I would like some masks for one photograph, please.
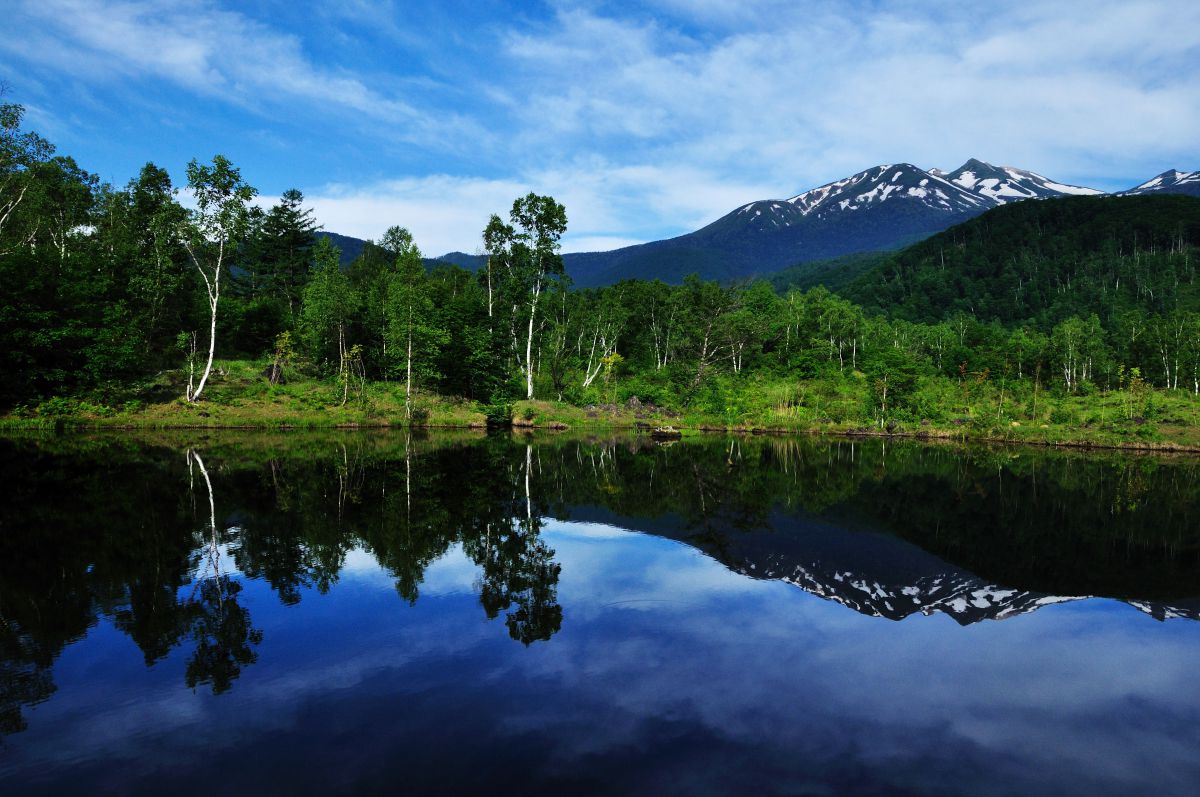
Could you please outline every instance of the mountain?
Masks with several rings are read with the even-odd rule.
[[[658,278],[677,283],[688,273],[723,280],[770,273],[798,264],[859,253],[898,249],[991,209],[1019,199],[1098,194],[1098,190],[1060,183],[1033,172],[1007,167],[996,167],[973,158],[951,172],[927,171],[907,163],[881,165],[786,199],[756,201],[740,207],[698,231],[674,238],[605,252],[569,254],[565,258],[567,270],[579,286],[605,285],[629,277]]]
[[[1030,198],[1047,198],[1068,195],[1096,195],[1104,193],[1094,189],[1058,183],[1034,172],[1008,167],[996,167],[973,158],[956,170],[944,176],[946,180],[966,190],[990,199],[999,204]],[[942,177],[941,172],[935,169],[930,172]]]
[[[761,529],[734,528],[712,518],[702,534],[682,527],[677,521],[627,517],[596,506],[573,506],[570,519],[601,523],[683,542],[702,551],[732,571],[754,579],[784,582],[865,615],[899,621],[913,615],[943,613],[964,626],[987,620],[1001,620],[1029,613],[1050,605],[1103,596],[1126,603],[1158,620],[1177,618],[1200,620],[1200,599],[1178,595],[1156,596],[1043,591],[1030,581],[1030,567],[1022,567],[1018,559],[1001,568],[1005,577],[998,583],[897,535],[872,528],[856,528],[810,516],[773,511]],[[1049,586],[1074,587],[1069,576]]]
[[[880,165],[785,199],[760,200],[741,206],[703,228],[678,237],[602,252],[571,253],[564,256],[565,267],[579,288],[611,284],[626,278],[660,279],[678,284],[688,273],[725,281],[768,274],[817,261],[831,261],[848,256],[897,250],[996,208],[1021,200],[1102,195],[1095,189],[1061,183],[1029,170],[994,165],[972,158],[953,171],[924,170],[907,163]],[[1121,194],[1177,193],[1200,195],[1200,172],[1169,171]],[[482,256],[453,251],[436,259],[472,269],[481,267]],[[821,281],[836,276],[823,267]],[[351,249],[343,246],[344,259]],[[338,235],[344,241],[362,243]]]
[[[443,255],[435,259],[433,262],[449,263],[473,271],[483,267],[486,262],[486,257],[482,255],[476,255],[455,251]]]
[[[1134,188],[1121,193],[1125,195],[1141,195],[1153,193],[1170,193],[1200,196],[1200,171],[1192,172],[1181,172],[1175,169],[1171,169]]]
[[[367,242],[356,238],[322,230],[318,230],[315,234],[319,237],[328,238],[340,251],[340,262],[343,267],[347,266],[361,254]]]

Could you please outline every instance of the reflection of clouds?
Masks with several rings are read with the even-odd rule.
[[[346,555],[350,574],[323,597],[313,594],[285,609],[262,582],[250,582],[244,595],[265,635],[260,662],[245,672],[231,693],[217,697],[181,689],[182,658],[178,652],[146,674],[127,638],[101,632],[65,654],[56,699],[40,707],[12,766],[36,768],[38,755],[117,761],[143,774],[198,766],[195,750],[206,749],[214,761],[259,761],[286,746],[289,756],[347,754],[342,773],[306,773],[311,791],[340,780],[348,767],[364,782],[406,782],[386,773],[408,754],[452,785],[476,763],[507,757],[522,761],[530,780],[596,776],[613,792],[699,793],[716,783],[728,792],[782,790],[855,793],[1088,794],[1123,793],[1189,794],[1189,781],[1200,777],[1200,695],[1193,687],[1200,623],[1155,623],[1127,605],[1097,600],[1051,606],[1010,620],[960,627],[949,616],[914,616],[899,624],[864,616],[785,584],[740,577],[686,544],[606,527],[550,521],[544,535],[563,567],[558,596],[565,610],[562,631],[526,649],[508,639],[501,621],[486,622],[471,588],[478,571],[457,545],[429,568],[415,607],[396,596],[392,579],[360,551]],[[444,740],[457,732],[474,739],[474,759]],[[90,643],[106,655],[85,654]]]
[[[556,553],[555,558],[563,567],[559,590],[560,602],[575,616],[575,612],[593,613],[614,608],[652,611],[693,610],[724,595],[761,592],[771,586],[733,573],[696,549],[668,539],[617,529],[610,525],[549,520],[542,535]]]
[[[418,589],[422,598],[449,594],[474,593],[474,585],[479,569],[465,554],[460,543],[453,543],[445,554],[431,564],[426,570]],[[351,581],[357,586],[394,588],[395,578],[382,568],[373,553],[361,547],[355,547],[346,553],[344,564],[338,574],[341,579]]]
[[[929,760],[909,775],[934,788],[948,772],[1005,773],[992,785],[1003,792],[1005,779],[1026,783],[1026,793],[1075,793],[1087,782],[1095,794],[1116,783],[1137,784],[1152,770],[1200,774],[1194,751],[1200,735],[1182,720],[1200,710],[1188,673],[1200,637],[1192,625],[1151,623],[1126,606],[1108,600],[1047,607],[1029,616],[964,629],[945,616],[916,616],[901,624],[871,619],[781,585],[741,579],[687,546],[656,538],[630,537],[606,548],[574,546],[552,526],[549,532],[564,567],[560,592],[568,613],[563,633],[534,665],[621,713],[574,736],[560,710],[507,718],[506,726],[543,732],[566,760],[592,755],[607,745],[617,750],[656,718],[685,716],[733,743],[757,745],[766,731],[777,748],[828,762],[847,755],[864,766],[898,767],[900,761]],[[581,644],[571,623],[585,613],[593,625]],[[614,593],[646,596],[645,603],[613,601]],[[1036,779],[1058,772],[1055,784],[1041,790]],[[615,588],[597,578],[616,571]]]
[[[454,543],[444,555],[430,565],[426,570],[420,588],[421,595],[431,597],[458,594],[475,594],[475,585],[480,569],[464,552],[461,543]]]
[[[625,537],[634,532],[615,526],[603,523],[563,521],[551,519],[547,521],[545,530],[560,539],[611,539]]]

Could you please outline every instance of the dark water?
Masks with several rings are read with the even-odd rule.
[[[715,438],[663,448],[640,441],[347,434],[54,438],[0,442],[0,794],[747,794],[1192,795],[1200,793],[1200,468],[1195,461],[867,443]]]

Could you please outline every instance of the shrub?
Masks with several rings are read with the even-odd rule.
[[[508,403],[495,403],[483,407],[486,417],[488,426],[506,426],[511,424],[513,405]]]
[[[1049,419],[1052,424],[1061,425],[1073,425],[1077,423],[1077,415],[1075,411],[1067,407],[1058,406],[1052,409],[1050,413]]]

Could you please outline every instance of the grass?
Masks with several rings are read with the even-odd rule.
[[[1200,398],[1184,391],[1096,391],[1084,396],[1032,388],[1028,383],[1010,385],[923,377],[884,418],[867,378],[858,372],[804,380],[762,375],[716,377],[688,402],[669,409],[632,401],[616,388],[608,392],[610,402],[582,405],[542,400],[514,402],[511,418],[515,428],[610,430],[671,425],[689,435],[705,431],[853,435],[890,435],[937,439],[1025,443],[1043,445],[1200,451]],[[182,374],[169,372],[105,398],[56,398],[0,416],[0,430],[119,429],[316,429],[368,427],[424,427],[481,428],[486,425],[488,408],[475,402],[422,392],[415,395],[413,419],[406,418],[403,385],[392,382],[368,382],[343,404],[341,389],[330,380],[300,377],[276,386],[261,377],[262,364],[247,360],[219,361],[200,403],[182,400]]]
[[[56,398],[32,408],[21,408],[0,419],[0,429],[91,428],[126,428],[149,429],[186,428],[263,428],[267,429],[406,426],[417,425],[436,427],[484,427],[487,418],[478,403],[417,392],[413,402],[415,423],[406,417],[403,385],[390,382],[366,382],[361,391],[352,391],[343,405],[343,391],[330,380],[300,378],[274,386],[260,376],[261,369],[253,361],[237,360],[216,362],[214,372],[199,401],[193,404],[183,399],[180,374],[163,374],[131,391],[136,397],[108,404],[85,400]],[[165,394],[175,396],[164,400],[148,398]]]

